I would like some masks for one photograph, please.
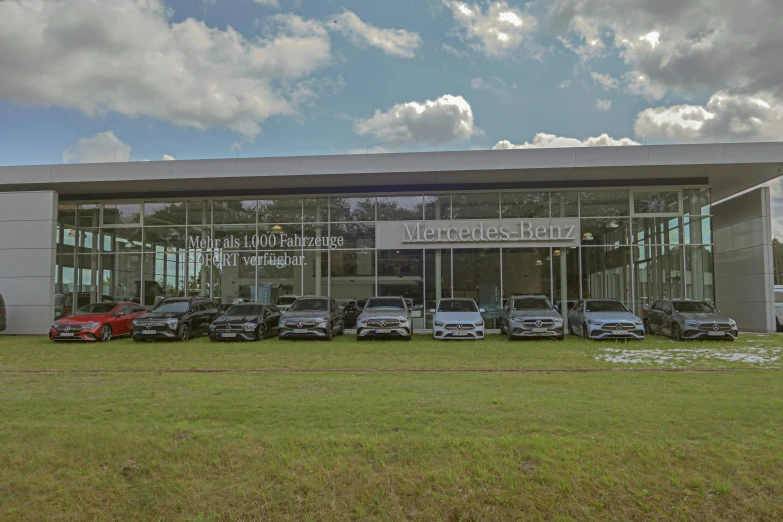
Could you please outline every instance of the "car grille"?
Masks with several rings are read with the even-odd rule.
[[[606,323],[602,325],[602,329],[607,330],[635,330],[636,326],[631,323]]]
[[[726,323],[715,323],[711,324],[702,324],[698,327],[700,331],[727,331],[731,330],[731,326]],[[719,328],[715,328],[716,325]]]
[[[551,319],[528,319],[522,322],[525,327],[532,328],[550,327],[554,326],[554,321]]]
[[[395,327],[400,325],[400,321],[395,319],[372,319],[367,321],[367,325],[371,327]]]
[[[311,320],[307,320],[297,321],[289,320],[284,324],[288,327],[295,328],[301,328],[314,327],[317,323]]]
[[[149,321],[136,321],[134,325],[141,328],[166,328],[168,325],[165,323],[159,321],[155,322]]]
[[[80,332],[83,328],[82,326],[74,325],[58,325],[56,329],[59,332]]]
[[[221,325],[215,327],[215,332],[222,333],[239,333],[244,332],[244,328],[240,325]]]
[[[469,324],[462,323],[464,324],[447,324],[445,325],[445,329],[450,330],[473,330],[475,325],[467,323]]]

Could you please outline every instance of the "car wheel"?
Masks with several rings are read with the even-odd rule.
[[[327,341],[331,341],[332,340],[334,336],[334,332],[333,327],[330,327],[328,330],[326,338]]]
[[[346,330],[345,324],[346,323],[342,322],[339,329],[337,333],[337,335],[342,336],[345,334],[345,328]]]
[[[507,339],[508,341],[512,341],[513,339],[512,333],[510,328],[506,328],[506,333]]]
[[[111,340],[112,338],[112,331],[111,326],[107,325],[104,325],[101,329],[99,335],[99,341],[102,342],[107,342]]]
[[[783,325],[781,325],[780,321],[776,316],[776,331],[779,332],[783,332]]]
[[[190,338],[190,328],[187,324],[183,324],[180,328],[178,335],[178,340],[184,342],[189,340]]]
[[[582,328],[582,335],[583,339],[588,340],[589,338],[589,332],[586,323],[583,323]]]
[[[644,325],[645,336],[646,335],[651,335],[652,332],[651,331],[649,320],[645,319],[643,323]]]
[[[132,337],[133,342],[142,342],[142,340],[138,338],[134,337]]]
[[[681,332],[680,327],[678,324],[674,324],[671,331],[673,340],[679,342],[683,340]]]
[[[256,331],[257,341],[259,341],[265,339],[266,335],[265,329],[264,325],[259,325],[259,326]]]

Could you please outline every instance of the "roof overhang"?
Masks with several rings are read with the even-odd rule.
[[[62,199],[122,198],[215,195],[236,195],[251,192],[255,195],[464,190],[489,188],[555,188],[615,186],[711,185],[713,201],[720,200],[771,180],[783,174],[783,142],[714,144],[442,152],[195,160],[0,167],[0,192],[28,190],[57,190]]]

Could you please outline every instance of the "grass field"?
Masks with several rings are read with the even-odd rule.
[[[783,520],[783,344],[777,336],[748,336],[735,343],[675,343],[654,337],[641,343],[509,342],[498,336],[481,343],[437,343],[422,337],[410,342],[358,342],[348,337],[329,343],[267,341],[249,344],[210,344],[201,338],[184,344],[135,344],[124,340],[105,344],[54,344],[39,338],[0,337],[0,520],[632,520]],[[702,372],[612,371],[616,369],[728,369]],[[201,374],[188,369],[265,370]],[[599,371],[546,371],[571,368]]]

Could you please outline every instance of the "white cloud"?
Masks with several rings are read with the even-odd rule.
[[[357,122],[354,129],[359,136],[371,135],[390,146],[395,147],[423,144],[435,146],[466,139],[479,132],[474,123],[474,116],[471,106],[463,97],[446,94],[433,101],[418,102],[414,101],[395,105],[386,111],[377,110],[372,117]]]
[[[597,99],[596,102],[596,108],[597,110],[606,111],[610,110],[612,106],[612,101],[607,99]]]
[[[474,78],[471,82],[471,87],[474,89],[478,90],[482,90],[489,89],[490,85],[485,82],[481,77],[476,77],[478,78]]]
[[[645,89],[636,86],[636,90],[651,98],[671,89],[687,93],[716,92],[722,90],[741,93],[754,92],[772,92],[779,96],[783,95],[783,62],[780,58],[780,50],[783,46],[783,33],[780,29],[780,21],[783,17],[783,3],[779,0],[756,0],[750,4],[733,0],[683,0],[661,1],[639,0],[556,0],[540,3],[548,12],[547,20],[550,31],[561,37],[569,49],[584,49],[594,41],[599,49],[603,46],[602,34],[609,32],[608,41],[628,66],[628,70],[637,72],[649,86]],[[599,52],[590,57],[609,53]]]
[[[253,0],[255,3],[267,6],[269,7],[280,8],[279,0]]]
[[[54,105],[80,111],[92,117],[114,112],[130,117],[150,117],[187,127],[202,129],[217,127],[227,128],[251,139],[260,132],[260,124],[271,116],[296,114],[299,108],[289,96],[298,83],[332,61],[329,35],[320,21],[306,20],[294,15],[272,15],[259,38],[248,39],[230,27],[218,30],[190,17],[175,24],[162,0],[128,0],[123,2],[87,0],[7,0],[0,3],[0,69],[4,73],[0,85],[0,98],[22,104],[45,106]]]
[[[551,134],[543,133],[539,133],[534,136],[533,142],[525,142],[522,144],[514,144],[507,140],[502,140],[498,142],[493,146],[493,150],[525,149],[542,148],[592,147],[613,146],[628,146],[639,145],[639,143],[628,138],[615,139],[605,134],[595,137],[589,137],[584,140],[580,140],[576,138],[561,137]]]
[[[163,154],[162,159],[162,161],[173,161],[176,159],[172,156],[167,154]]]
[[[591,72],[591,76],[594,82],[602,87],[604,91],[607,91],[618,88],[619,82],[618,80],[610,75],[595,72]]]
[[[350,154],[354,155],[359,154],[378,154],[389,153],[390,151],[386,148],[382,146],[373,146],[371,147],[359,148],[355,148],[347,150],[344,154]]]
[[[94,163],[117,162],[129,162],[131,147],[116,137],[112,130],[89,137],[80,139],[74,147],[65,150],[62,155],[63,163]]]
[[[333,16],[327,24],[329,28],[338,31],[350,40],[356,47],[363,48],[369,46],[376,47],[388,54],[406,58],[414,58],[416,49],[421,45],[421,38],[418,33],[408,31],[401,29],[382,29],[362,21],[355,13],[347,10],[340,14]]]
[[[680,105],[665,107],[649,108],[639,113],[635,123],[635,132],[637,137],[682,142],[751,141],[767,141],[780,140],[783,135],[783,100],[770,95],[739,95],[720,92],[712,96],[705,105]]]
[[[474,50],[482,52],[488,56],[494,58],[504,57],[511,51],[520,47],[536,28],[536,18],[510,6],[504,1],[491,2],[485,10],[480,4],[471,4],[454,0],[443,0],[444,4],[450,9],[463,37],[468,41]]]
[[[466,58],[469,56],[467,52],[459,50],[447,44],[443,43],[441,47],[447,53],[459,58]]]
[[[572,82],[571,80],[563,80],[558,86],[559,89],[565,89],[571,86]]]
[[[474,78],[471,82],[471,87],[476,90],[487,90],[502,91],[507,88],[508,83],[498,76],[494,76],[485,80],[481,77]],[[512,88],[516,88],[516,84],[512,84]]]
[[[641,96],[649,100],[659,100],[665,95],[666,91],[665,87],[659,84],[651,82],[649,77],[638,71],[633,71],[623,74],[623,76],[629,90],[634,94]]]

